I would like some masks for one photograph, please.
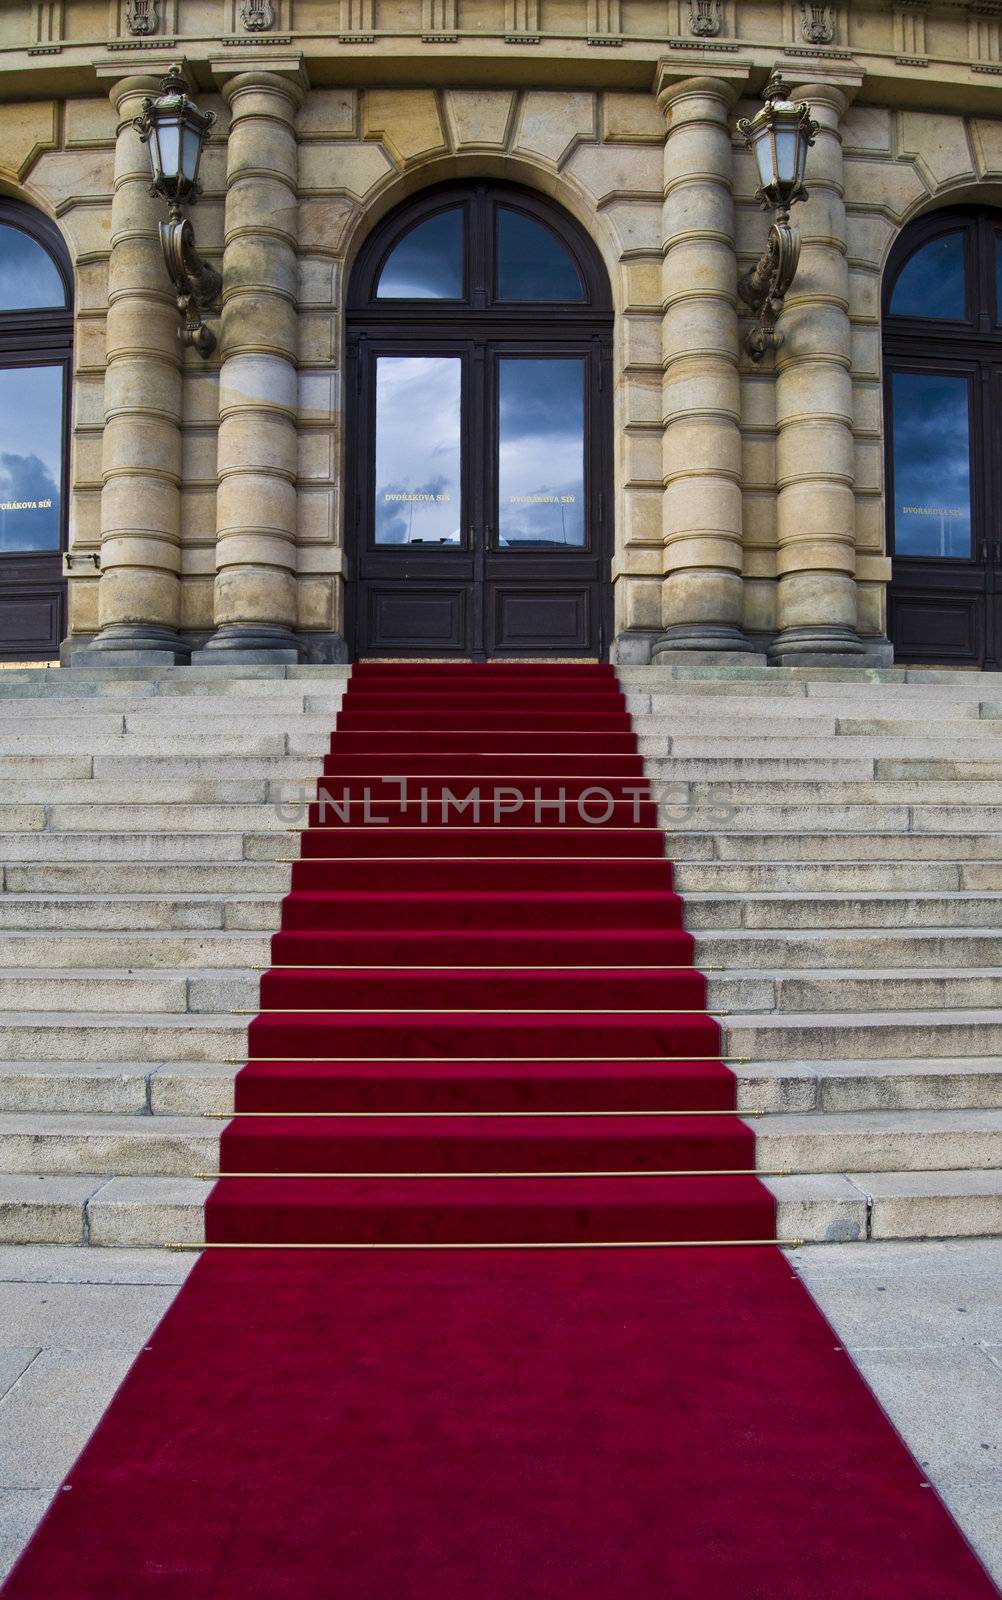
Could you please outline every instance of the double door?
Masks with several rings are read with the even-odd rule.
[[[356,657],[440,656],[479,659],[545,656],[602,657],[609,643],[608,427],[608,336],[547,337],[537,328],[501,337],[473,328],[435,339],[352,337],[355,424],[351,438],[353,477],[350,516],[355,535],[351,613]]]

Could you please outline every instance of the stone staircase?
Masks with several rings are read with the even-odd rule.
[[[740,1084],[740,1107],[756,1127],[758,1163],[779,1201],[779,1234],[816,1240],[1002,1233],[1002,675],[675,667],[621,669],[702,965]],[[83,673],[39,669],[0,672],[0,834],[0,1240],[139,1245],[202,1239],[202,1208],[244,1043],[302,824],[348,673],[347,667]]]

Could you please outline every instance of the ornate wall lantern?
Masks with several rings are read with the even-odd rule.
[[[775,327],[798,266],[801,243],[798,230],[789,224],[790,206],[809,197],[804,184],[808,149],[814,142],[819,126],[811,117],[809,105],[789,101],[790,87],[775,71],[766,88],[763,108],[751,119],[741,119],[736,126],[756,158],[760,181],[758,193],[765,209],[773,208],[775,214],[766,249],[757,262],[738,282],[740,299],[758,316],[758,323],[749,333],[746,344],[753,361],[760,361],[768,349],[777,347],[784,337]]]
[[[180,66],[175,64],[162,79],[160,96],[145,99],[143,112],[133,123],[149,153],[152,176],[151,192],[167,200],[169,220],[158,225],[167,270],[177,291],[177,303],[184,322],[178,333],[183,344],[193,346],[204,359],[214,351],[217,339],[200,315],[217,301],[222,285],[221,275],[196,252],[192,226],[183,207],[194,203],[201,192],[198,177],[203,145],[216,119],[214,112],[202,112],[188,94],[188,86]]]

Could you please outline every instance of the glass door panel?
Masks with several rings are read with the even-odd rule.
[[[63,472],[64,365],[55,365],[0,368],[0,554],[27,552],[58,552],[61,544],[61,488]]]
[[[542,550],[582,549],[586,544],[585,509],[585,358],[502,358],[498,363],[498,474],[499,496],[497,543],[499,549]]]
[[[462,544],[462,360],[461,356],[413,355],[394,356],[381,355],[376,358],[376,418],[374,533],[376,545],[456,547]]]
[[[949,559],[971,559],[972,549],[970,378],[960,375],[898,371],[892,374],[892,453],[894,484],[894,551],[896,556]]]

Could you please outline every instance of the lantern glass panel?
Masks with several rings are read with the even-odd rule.
[[[762,187],[767,189],[773,185],[776,179],[774,160],[773,143],[770,129],[764,128],[756,137],[754,147],[759,173],[760,183]]]
[[[180,132],[177,117],[171,116],[158,121],[153,137],[157,139],[159,148],[159,163],[163,180],[168,188],[172,189],[180,169]]]
[[[798,142],[796,129],[788,122],[778,124],[775,131],[778,182],[785,187],[793,187],[798,175]]]
[[[181,171],[187,185],[193,188],[197,178],[201,149],[201,135],[199,129],[190,122],[186,121],[183,127]]]

